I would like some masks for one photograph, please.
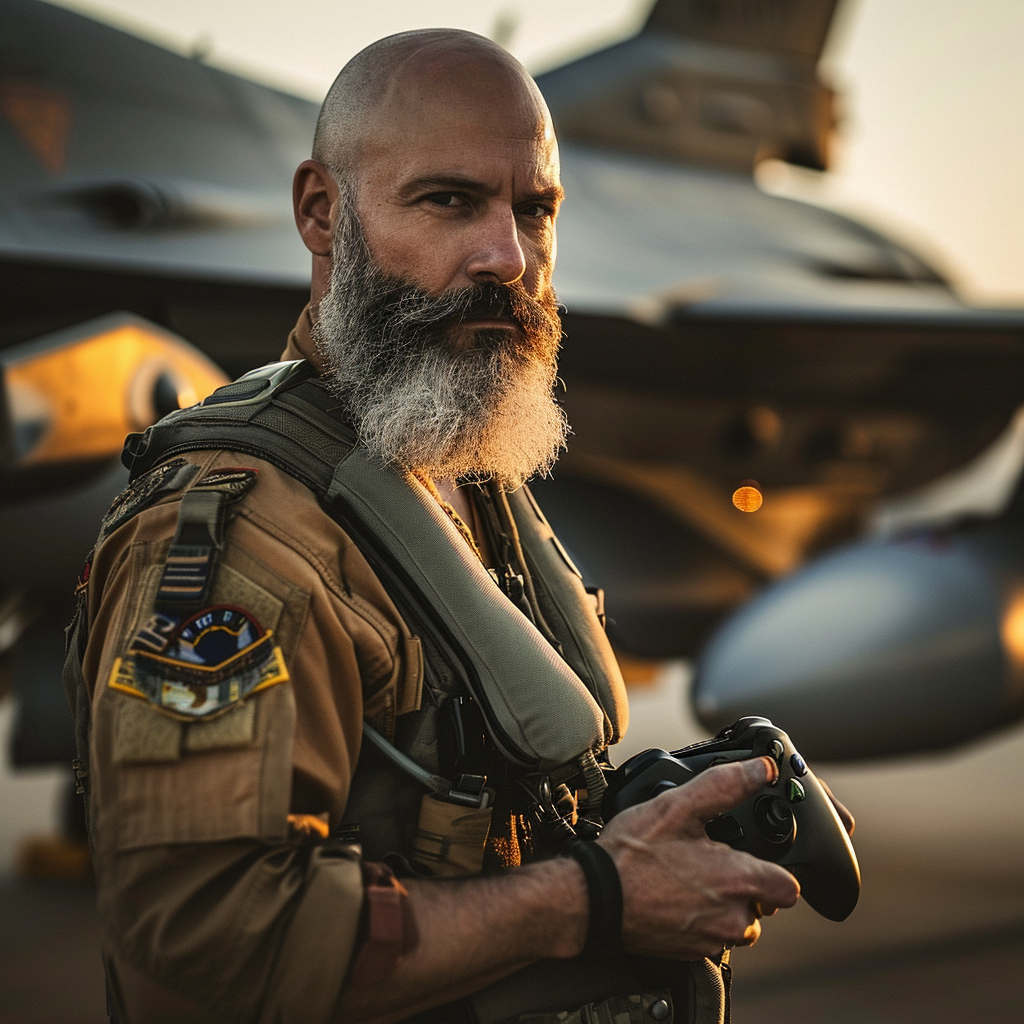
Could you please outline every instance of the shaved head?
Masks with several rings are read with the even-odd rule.
[[[495,43],[467,31],[435,29],[390,36],[361,51],[341,71],[322,106],[311,158],[298,168],[293,189],[297,226],[313,257],[312,312],[314,341],[326,376],[367,449],[385,462],[447,480],[491,478],[510,488],[550,468],[567,435],[564,416],[553,397],[561,329],[551,280],[556,250],[555,222],[561,200],[557,144],[547,107],[535,83],[515,59]]]
[[[374,42],[355,55],[341,70],[323,102],[316,127],[312,156],[336,172],[348,176],[367,142],[372,143],[386,127],[393,109],[413,114],[420,98],[429,102],[440,92],[477,91],[484,82],[491,89],[515,95],[526,131],[542,136],[551,132],[550,118],[545,103],[535,83],[517,59],[493,41],[472,32],[453,29],[425,29],[396,34]]]

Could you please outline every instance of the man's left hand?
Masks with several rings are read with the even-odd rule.
[[[833,805],[840,819],[848,834],[852,836],[855,829],[855,819],[849,810],[835,797],[830,788],[819,776],[818,781]]]

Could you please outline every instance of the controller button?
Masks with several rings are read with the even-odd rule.
[[[783,742],[777,739],[771,741],[768,747],[768,753],[777,764],[781,764],[781,760],[784,754],[785,748]]]
[[[664,999],[658,999],[650,1005],[647,1012],[653,1020],[660,1022],[667,1020],[671,1012],[671,1008],[668,1002]]]
[[[742,839],[744,834],[741,825],[734,817],[727,815],[710,821],[705,827],[705,831],[712,840],[732,845]]]
[[[787,786],[787,794],[788,798],[791,803],[796,803],[805,799],[806,794],[803,785],[796,779],[790,779]]]
[[[764,838],[773,843],[787,843],[795,837],[796,823],[791,809],[783,800],[775,796],[763,796],[754,805],[754,820]]]
[[[794,753],[790,759],[790,763],[793,770],[797,776],[801,776],[805,775],[807,771],[807,767],[806,763],[799,753]]]

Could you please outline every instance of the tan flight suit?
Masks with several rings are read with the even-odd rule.
[[[226,466],[258,469],[257,483],[233,507],[209,602],[239,607],[275,634],[290,681],[255,693],[233,710],[211,721],[178,722],[146,702],[107,686],[115,663],[150,614],[178,515],[181,491],[147,508],[111,535],[96,551],[88,580],[89,640],[83,667],[91,698],[90,805],[104,958],[127,1024],[246,1020],[328,1022],[360,939],[364,886],[357,857],[327,856],[315,840],[341,819],[359,752],[363,717],[386,737],[393,736],[395,717],[418,708],[423,672],[407,629],[365,560],[343,531],[321,510],[311,491],[269,463],[228,451],[189,455],[201,468],[189,487]],[[312,355],[307,311],[289,340],[285,359]]]

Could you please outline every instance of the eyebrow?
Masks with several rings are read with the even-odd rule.
[[[499,190],[476,179],[456,174],[425,175],[405,183],[398,190],[401,198],[412,198],[415,194],[426,190],[443,191],[450,190],[471,192],[487,196],[495,196]],[[560,203],[566,194],[560,185],[551,185],[532,190],[523,200],[546,200]]]

